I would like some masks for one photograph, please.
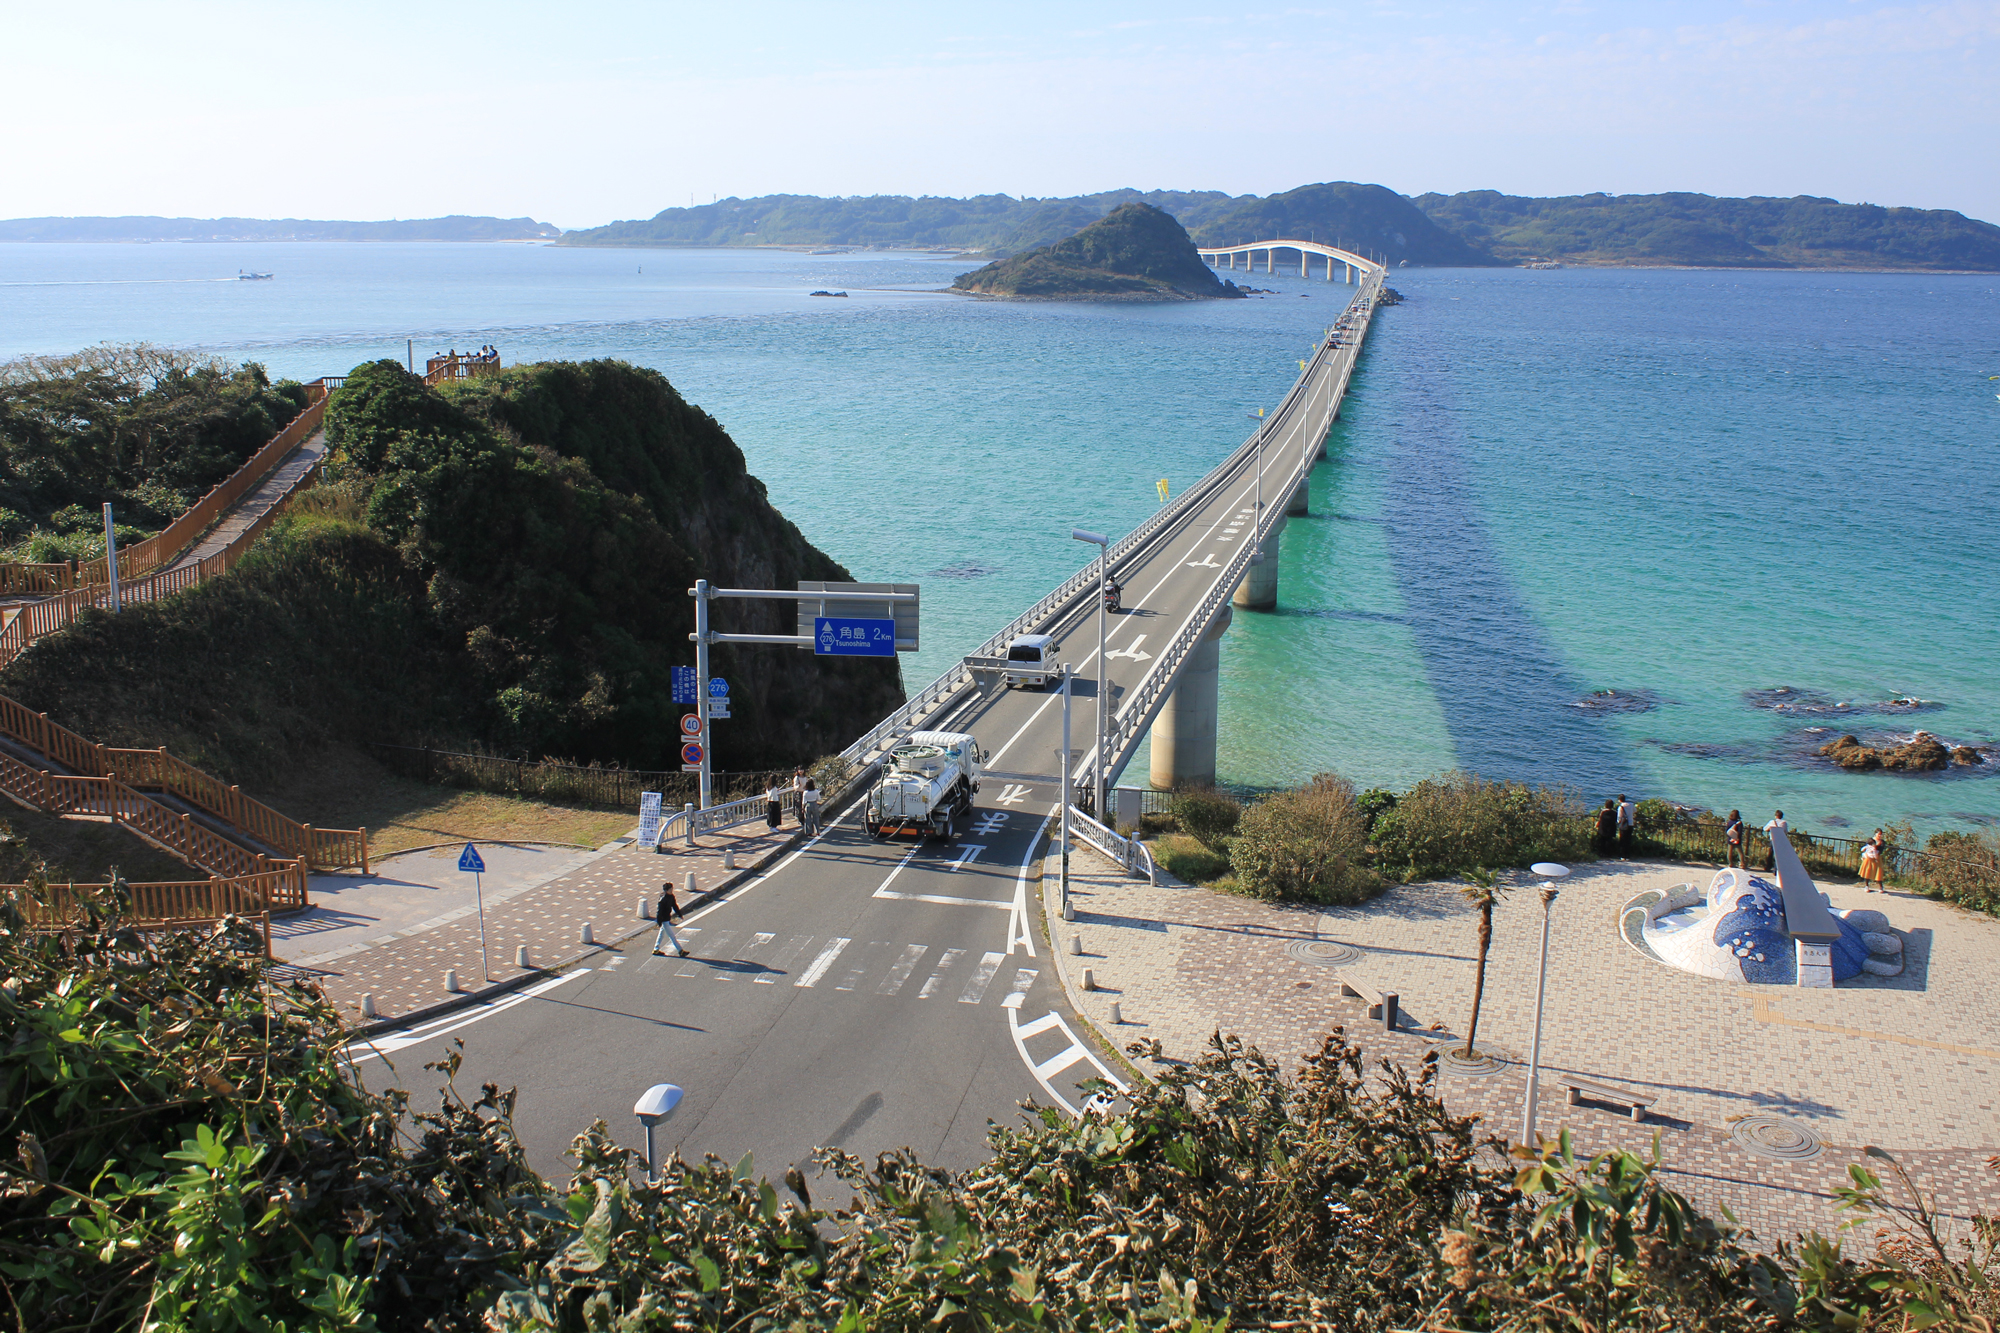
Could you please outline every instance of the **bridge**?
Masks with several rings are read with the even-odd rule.
[[[874,841],[853,806],[765,870],[690,911],[683,931],[691,957],[651,955],[651,931],[519,994],[356,1046],[364,1077],[428,1093],[419,1064],[452,1037],[465,1042],[461,1082],[518,1086],[517,1125],[538,1167],[557,1173],[571,1136],[595,1114],[629,1137],[631,1098],[662,1078],[688,1090],[662,1147],[735,1159],[754,1150],[758,1172],[774,1178],[824,1145],[866,1155],[907,1145],[936,1166],[963,1167],[983,1158],[988,1119],[1008,1120],[1024,1098],[1077,1113],[1097,1086],[1126,1077],[1094,1048],[1059,983],[1050,942],[1067,938],[1042,871],[1064,805],[1079,836],[1140,875],[1151,871],[1143,846],[1121,834],[1094,795],[1098,779],[1114,784],[1150,731],[1154,785],[1213,779],[1216,760],[1219,650],[1232,616],[1272,609],[1280,595],[1277,558],[1287,518],[1305,511],[1307,485],[1367,334],[1384,269],[1358,266],[1359,291],[1311,352],[1283,403],[1201,480],[1108,548],[1110,571],[1125,587],[1125,610],[1110,617],[1100,664],[1095,560],[1085,564],[846,750],[863,784],[889,750],[915,729],[970,731],[991,754],[970,825],[955,842]],[[1006,688],[994,666],[1017,633],[1054,635],[1062,661],[1077,672],[1069,793],[1061,785],[1062,702],[1059,694]],[[763,814],[761,801],[725,804],[667,821],[665,848]],[[679,880],[678,857],[644,854],[646,872]],[[1103,746],[1094,741],[1098,703],[1105,705]]]
[[[1275,272],[1276,252],[1282,249],[1298,251],[1301,277],[1309,277],[1310,256],[1321,256],[1325,261],[1326,281],[1333,282],[1336,265],[1342,269],[1344,282],[1366,281],[1371,274],[1378,279],[1386,270],[1381,263],[1351,251],[1310,240],[1279,239],[1232,246],[1198,248],[1198,253],[1211,264],[1221,268],[1224,260],[1232,271],[1239,256],[1243,259],[1245,270],[1254,271],[1255,254],[1262,252],[1265,257],[1267,274]]]

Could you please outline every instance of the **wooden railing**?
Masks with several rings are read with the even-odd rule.
[[[300,860],[316,870],[358,866],[370,872],[366,830],[319,829],[296,821],[162,750],[111,749],[93,742],[9,698],[0,695],[0,733],[82,777],[74,781],[111,779],[135,791],[165,791],[215,816],[284,857]],[[83,808],[82,803],[101,798],[63,788],[64,813],[115,814],[111,809]],[[49,775],[54,784],[66,781],[59,775]],[[26,799],[29,785],[19,795]]]
[[[134,923],[210,923],[227,915],[253,916],[261,913],[299,911],[308,907],[305,872],[294,865],[242,876],[213,878],[202,881],[127,884],[131,903],[123,918]],[[12,901],[31,925],[50,926],[72,923],[82,917],[82,905],[89,897],[102,897],[110,888],[109,884],[82,886],[49,884],[37,894],[24,885],[0,885],[0,894]]]
[[[444,382],[499,374],[501,368],[497,352],[483,355],[455,354],[428,358],[424,380],[427,385],[434,385]]]
[[[74,585],[74,564],[70,562],[55,563],[0,563],[0,595],[52,594]]]

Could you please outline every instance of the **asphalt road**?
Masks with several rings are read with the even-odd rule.
[[[656,1138],[660,1148],[735,1161],[751,1152],[760,1173],[774,1177],[826,1145],[868,1156],[905,1145],[936,1166],[961,1169],[983,1158],[989,1120],[1013,1123],[1024,1100],[1077,1108],[1089,1094],[1079,1085],[1115,1072],[1081,1037],[1085,1027],[1065,1003],[1041,924],[1039,868],[1056,802],[1062,707],[1060,694],[1003,689],[926,720],[925,728],[971,731],[991,754],[973,818],[956,843],[875,842],[860,831],[858,807],[769,871],[691,916],[683,937],[691,956],[651,956],[649,934],[526,991],[356,1048],[364,1079],[427,1090],[437,1079],[421,1067],[455,1038],[465,1043],[459,1086],[469,1092],[485,1081],[518,1088],[517,1125],[538,1169],[559,1177],[571,1138],[601,1116],[623,1143],[643,1144],[632,1102],[654,1082],[681,1084],[687,1097]],[[1108,618],[1108,693],[1113,707],[1188,620],[1249,532],[1259,490],[1250,458],[1212,496],[1119,568],[1126,610]],[[1073,763],[1092,748],[1098,644],[1095,604],[1086,600],[1049,629],[1082,679],[1071,702]],[[1269,506],[1310,426],[1289,422],[1264,452]]]

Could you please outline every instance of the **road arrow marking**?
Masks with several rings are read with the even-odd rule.
[[[1032,787],[1023,784],[1009,783],[997,798],[999,803],[1007,805],[1018,805],[1025,801],[1032,792]],[[996,815],[1004,816],[1003,812],[995,812],[984,817],[991,820]],[[991,829],[977,828],[982,834],[989,833]]]
[[[1124,658],[1137,662],[1151,659],[1152,655],[1141,651],[1141,646],[1147,635],[1138,635],[1130,646],[1125,648],[1107,653],[1106,658]]]
[[[952,870],[957,870],[967,863],[976,860],[981,852],[985,850],[984,845],[976,844],[960,844],[959,853],[949,864]]]
[[[1215,561],[1213,551],[1205,554],[1203,560],[1187,562],[1187,567],[1194,568],[1202,568],[1219,569],[1223,567]]]

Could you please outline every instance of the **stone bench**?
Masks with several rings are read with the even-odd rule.
[[[1648,1109],[1657,1099],[1655,1095],[1644,1094],[1578,1077],[1564,1076],[1558,1080],[1567,1090],[1567,1105],[1578,1106],[1582,1095],[1589,1094],[1595,1099],[1630,1105],[1630,1119],[1636,1122],[1643,1122]]]
[[[1368,1006],[1368,1018],[1373,1019],[1379,1018],[1386,1030],[1394,1031],[1398,1020],[1398,993],[1380,990],[1363,982],[1342,976],[1338,978],[1342,995],[1364,999]]]

